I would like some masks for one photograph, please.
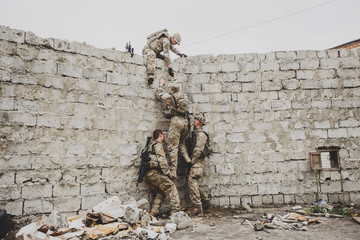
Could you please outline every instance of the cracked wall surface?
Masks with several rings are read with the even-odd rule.
[[[115,195],[131,195],[137,198],[149,196],[145,183],[136,186],[140,150],[144,147],[146,137],[156,128],[168,130],[168,121],[161,116],[161,104],[154,99],[157,80],[151,88],[146,85],[144,58],[140,56],[109,49],[100,49],[84,44],[56,39],[43,39],[31,33],[0,26],[0,82],[1,86],[0,105],[1,142],[0,153],[0,207],[15,215],[25,215],[49,213],[53,210],[71,213],[82,213],[106,198]],[[320,171],[320,197],[327,202],[352,202],[360,199],[360,60],[360,50],[302,51],[275,52],[264,54],[203,55],[176,59],[172,65],[190,100],[190,113],[204,112],[208,123],[205,128],[209,133],[215,152],[206,162],[203,183],[215,206],[238,206],[246,202],[256,206],[271,204],[303,204],[315,201],[316,188],[315,177],[309,166],[309,153],[322,146],[339,146],[341,171]],[[186,170],[180,159],[179,172],[180,176],[176,183],[180,192],[183,207],[187,203]],[[157,60],[157,75],[167,74],[163,62]]]

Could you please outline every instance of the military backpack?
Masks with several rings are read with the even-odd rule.
[[[205,132],[205,131],[201,131],[206,134],[207,138],[206,144],[205,144],[203,152],[201,156],[204,157],[208,157],[213,153],[213,149],[210,143],[210,141],[208,133]]]

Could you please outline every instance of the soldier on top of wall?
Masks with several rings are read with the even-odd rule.
[[[148,40],[141,53],[146,56],[147,78],[148,84],[152,84],[154,80],[155,76],[155,70],[156,64],[155,59],[158,58],[164,60],[168,68],[169,75],[174,77],[173,69],[171,65],[170,50],[181,57],[188,57],[184,54],[182,54],[173,46],[177,44],[180,45],[181,40],[181,36],[179,33],[175,33],[172,37],[168,34],[167,29],[163,29],[148,36],[147,38]],[[163,54],[159,53],[163,52]]]
[[[172,179],[176,178],[176,173],[178,161],[178,152],[180,152],[184,158],[190,161],[185,145],[185,139],[189,129],[187,116],[188,112],[188,100],[186,95],[180,89],[180,84],[176,82],[171,82],[168,86],[169,91],[168,92],[164,90],[165,78],[160,78],[159,82],[159,86],[156,90],[156,98],[161,101],[165,102],[165,107],[163,111],[164,116],[170,120],[170,126],[168,134],[168,150],[170,161],[170,175]]]
[[[194,129],[191,134],[192,138],[191,145],[189,150],[191,158],[191,160],[185,159],[191,166],[188,178],[188,184],[190,192],[190,199],[193,206],[187,211],[189,215],[203,215],[203,211],[211,207],[211,202],[204,190],[200,184],[201,179],[203,174],[204,162],[206,154],[204,152],[206,144],[208,140],[208,135],[202,130],[202,126],[205,125],[205,118],[203,114],[196,114],[193,125]]]
[[[164,150],[162,145],[165,140],[164,133],[158,129],[153,132],[153,140],[151,144],[149,144],[149,158],[150,158],[148,171],[146,172],[145,179],[150,188],[155,194],[150,214],[154,216],[158,216],[160,212],[160,208],[166,196],[170,196],[169,197],[171,208],[171,213],[174,213],[180,211],[180,202],[178,192],[176,187],[173,181],[169,177],[170,172],[168,168],[168,165]]]

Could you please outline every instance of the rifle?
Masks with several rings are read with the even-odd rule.
[[[127,51],[131,54],[131,57],[133,57],[134,53],[134,47],[133,49],[130,42],[129,42],[125,44],[127,45],[125,47]]]
[[[148,148],[152,137],[147,137],[145,148],[141,150],[141,156],[140,154],[141,160],[141,161],[139,169],[139,174],[136,186],[138,186],[138,184],[142,182],[145,175],[148,169],[149,165],[150,157],[149,159]]]

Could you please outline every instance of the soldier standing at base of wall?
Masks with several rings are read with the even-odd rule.
[[[192,133],[192,144],[190,151],[191,160],[189,161],[185,159],[191,166],[188,179],[188,184],[190,192],[190,199],[193,206],[186,212],[190,215],[203,215],[203,210],[209,209],[211,206],[210,200],[204,190],[200,184],[201,179],[203,174],[204,162],[205,158],[203,153],[204,153],[205,144],[207,143],[208,137],[206,133],[202,130],[202,126],[205,125],[205,117],[201,114],[196,114],[193,125],[194,129]]]
[[[180,84],[176,82],[171,82],[168,87],[170,92],[166,92],[163,87],[165,83],[165,78],[160,78],[159,82],[159,86],[156,90],[156,97],[157,99],[165,102],[165,109],[163,110],[164,116],[170,120],[170,126],[168,134],[168,150],[170,161],[169,167],[170,169],[170,176],[173,180],[177,177],[176,173],[178,161],[178,154],[180,150],[180,152],[186,161],[190,161],[187,150],[185,146],[185,139],[189,131],[187,115],[188,115],[188,100],[186,95],[180,89]]]
[[[155,76],[155,70],[156,64],[155,59],[158,58],[164,60],[168,68],[169,75],[174,77],[173,70],[171,64],[171,60],[169,52],[170,50],[181,57],[188,57],[184,54],[182,54],[173,46],[177,44],[180,45],[181,40],[181,36],[179,33],[175,33],[172,37],[168,34],[167,29],[163,29],[148,36],[147,38],[148,40],[141,53],[146,56],[146,67],[148,84],[152,84],[154,80]],[[163,55],[159,54],[163,51]]]
[[[160,212],[160,208],[166,196],[169,196],[171,208],[171,213],[174,213],[180,211],[180,202],[178,192],[176,187],[173,181],[169,177],[170,172],[168,166],[166,156],[163,147],[163,143],[165,139],[164,133],[158,129],[153,132],[153,142],[149,146],[149,155],[150,159],[149,164],[149,168],[145,176],[145,180],[149,187],[155,194],[150,214],[154,216],[158,216]]]

